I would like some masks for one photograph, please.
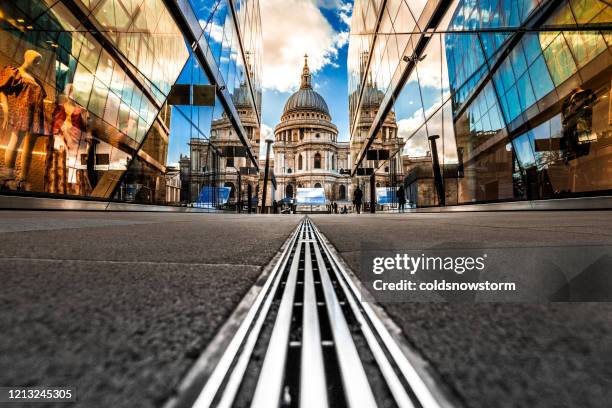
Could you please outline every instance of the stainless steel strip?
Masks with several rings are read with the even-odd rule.
[[[367,322],[359,308],[357,302],[359,298],[359,293],[354,283],[335,256],[327,247],[319,231],[315,228],[315,233],[320,240],[325,251],[331,262],[332,268],[337,272],[339,277],[338,281],[343,288],[352,309],[356,316],[360,321],[361,327],[363,332],[373,353],[379,353],[375,349],[380,347],[368,325],[368,321],[372,324],[387,350],[402,373],[403,376],[423,408],[441,408],[441,406],[433,395],[431,391],[413,366],[408,360],[403,352],[368,303],[364,302],[359,303],[363,309],[367,318]],[[400,395],[401,391],[396,388],[395,391],[391,390],[397,403],[400,404],[395,394]],[[389,381],[385,375],[389,387],[393,386],[398,387],[393,380]],[[385,366],[383,374],[388,370]],[[379,366],[383,372],[384,361],[383,366]],[[370,331],[368,335],[364,334]],[[381,348],[380,352],[384,353]]]
[[[360,311],[355,299],[348,293],[346,285],[342,280],[337,280],[341,288],[347,295],[347,299],[355,317],[359,323],[362,332],[386,382],[397,405],[401,408],[414,408],[414,405],[402,383],[397,376],[390,363]],[[327,290],[324,296],[328,304],[328,308],[333,331],[334,327],[332,319],[337,317],[338,320],[344,320],[344,315],[339,303],[334,307],[338,310],[330,310],[331,303],[327,296]],[[324,290],[329,286],[328,290],[332,291],[333,297],[336,297],[329,277],[326,272],[326,278],[322,278]],[[323,259],[317,247],[317,259],[320,265],[323,263]],[[356,368],[343,368],[343,372],[353,373]],[[350,333],[347,326],[345,335],[350,337]],[[338,359],[342,366],[342,359],[338,351]],[[359,394],[363,385],[355,391]],[[347,380],[350,382],[354,381],[352,376]],[[352,394],[345,385],[348,395]],[[347,340],[343,339],[341,344],[346,344]],[[335,266],[332,261],[331,265],[335,270]],[[342,346],[338,350],[345,351]],[[366,404],[360,406],[371,406]],[[320,246],[324,246],[323,241]],[[356,403],[360,403],[359,399]],[[356,361],[360,364],[359,360]]]
[[[286,283],[285,287],[272,333],[251,405],[252,408],[263,408],[278,407],[281,395],[284,376],[284,371],[288,348],[289,335],[293,309],[299,262],[303,243],[298,241],[297,246]],[[303,237],[304,227],[303,225],[299,236]]]
[[[333,335],[336,353],[341,372],[342,382],[345,392],[347,403],[350,408],[365,408],[376,407],[376,403],[369,383],[351,334],[342,309],[340,305],[320,251],[317,244],[314,248],[330,323],[331,328]]]
[[[242,351],[233,369],[223,392],[222,398],[216,406],[216,408],[227,408],[231,407],[244,376],[247,367],[261,330],[273,300],[283,272],[289,260],[289,255],[282,260],[281,265],[272,286],[261,310],[244,346]],[[288,255],[295,244],[298,230],[296,230],[288,252]]]
[[[322,346],[315,290],[310,243],[305,243],[304,293],[303,310],[302,335],[301,363],[300,384],[300,407],[305,408],[328,408],[325,372],[324,368]]]
[[[279,262],[269,276],[253,304],[233,337],[215,368],[195,402],[193,408],[209,408],[221,385],[251,325],[259,310],[259,307],[266,298],[265,310],[262,308],[259,320],[264,320],[276,289],[268,290],[273,283],[276,287],[288,260],[288,256],[294,246],[297,239],[298,235],[302,228],[303,221],[295,230],[291,239],[285,248]]]

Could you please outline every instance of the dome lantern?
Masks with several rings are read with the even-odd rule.
[[[312,77],[309,69],[307,60],[308,56],[304,55],[304,64],[301,75],[301,81],[300,88],[288,98],[284,107],[283,115],[291,112],[300,111],[313,111],[322,113],[330,117],[330,115],[328,107],[323,97],[312,88]]]
[[[312,89],[311,82],[311,76],[308,65],[307,60],[308,56],[306,53],[304,56],[304,66],[302,72],[300,89]]]

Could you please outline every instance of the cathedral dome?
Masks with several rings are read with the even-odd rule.
[[[384,98],[384,93],[373,85],[369,83],[364,90],[362,95],[361,104],[361,108],[378,108]]]
[[[284,114],[289,112],[303,110],[312,110],[321,112],[329,115],[328,107],[325,101],[321,95],[312,89],[300,89],[288,98],[283,111]]]
[[[284,107],[283,114],[296,111],[308,110],[309,111],[317,111],[330,116],[328,107],[323,97],[312,88],[311,83],[311,77],[306,59],[305,64],[303,69],[300,89],[289,97]]]

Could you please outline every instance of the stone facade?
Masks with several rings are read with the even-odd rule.
[[[326,103],[322,96],[312,89],[310,70],[306,58],[302,72],[300,89],[288,98],[279,124],[274,129],[275,141],[273,145],[274,158],[273,167],[277,183],[277,188],[274,196],[277,201],[286,198],[294,198],[298,187],[323,187],[328,201],[349,201],[352,193],[350,176],[340,174],[341,169],[350,169],[349,143],[338,142],[338,129],[333,123]]]

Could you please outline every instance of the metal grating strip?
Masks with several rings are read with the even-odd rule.
[[[300,388],[300,407],[307,408],[326,408],[328,405],[327,399],[325,375],[319,322],[312,266],[311,251],[311,243],[306,243],[305,260],[304,298],[303,307],[302,340],[301,361]]]
[[[335,350],[341,367],[342,381],[344,386],[349,407],[354,408],[367,408],[376,406],[373,394],[353,340],[342,309],[338,300],[318,245],[314,247],[323,289],[332,330],[336,346]]]
[[[369,408],[378,406],[377,399],[401,408],[449,408],[452,404],[439,404],[429,386],[413,366],[370,305],[361,302],[357,286],[313,223],[305,217],[292,235],[252,306],[233,337],[193,405],[199,408],[226,408],[249,405],[253,408],[288,407],[313,408],[328,408],[332,406],[345,406],[349,408]],[[381,392],[381,383],[386,387]]]
[[[288,278],[286,283],[277,317],[275,323],[257,385],[251,406],[253,408],[268,408],[278,406],[281,396],[286,358],[292,317],[292,312],[296,287],[299,262],[303,245],[302,242],[298,241]],[[304,232],[302,227],[301,235],[302,237]]]
[[[341,279],[337,279],[347,296],[350,305],[355,315],[359,320],[370,347],[375,356],[378,355],[377,361],[399,406],[414,407],[413,401],[407,400],[400,394],[407,393],[401,382],[389,378],[397,376],[390,366],[387,367],[383,359],[387,359],[381,347],[384,346],[393,358],[395,364],[401,372],[411,390],[415,395],[421,407],[426,408],[442,408],[430,389],[410,362],[394,339],[368,303],[364,302],[357,304],[359,297],[359,292],[356,286],[326,245],[321,245],[332,262],[332,267]],[[319,231],[315,227],[315,233],[320,241],[324,242]],[[373,330],[369,328],[368,322],[372,324]],[[377,340],[374,331],[382,341]],[[361,304],[364,314],[359,310]]]

